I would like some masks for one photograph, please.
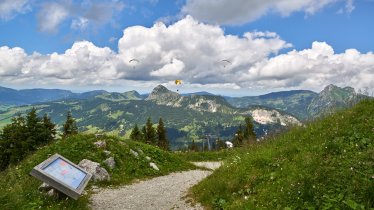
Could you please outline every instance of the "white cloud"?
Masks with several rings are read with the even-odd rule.
[[[234,76],[239,76],[244,66],[249,66],[266,57],[290,46],[277,35],[275,33],[265,32],[261,33],[257,32],[252,33],[248,32],[241,37],[229,35],[225,36],[223,31],[220,27],[201,23],[198,22],[189,16],[168,27],[161,23],[157,23],[153,27],[149,28],[138,26],[125,29],[123,37],[119,41],[119,55],[125,63],[134,58],[140,61],[135,70],[130,72],[126,72],[127,79],[139,79],[148,80],[156,78],[165,81],[176,79],[175,75],[192,83],[199,83],[203,84],[227,82],[230,83]],[[231,66],[224,67],[220,61],[224,59],[231,61]],[[173,64],[183,63],[179,69],[174,65],[170,65],[170,60],[177,61]]]
[[[286,87],[301,88],[318,90],[329,84],[336,84],[342,86],[350,86],[358,88],[368,87],[373,88],[374,74],[374,56],[372,52],[363,54],[354,49],[348,49],[343,53],[335,54],[331,46],[323,42],[314,42],[311,49],[307,49],[299,51],[294,50],[286,54],[281,55],[262,61],[251,67],[241,81],[243,85],[247,84],[252,86],[269,88]]]
[[[345,8],[347,13],[349,14],[352,13],[352,12],[355,8],[354,4],[354,0],[347,0]]]
[[[349,49],[342,53],[335,53],[331,46],[323,42],[314,42],[311,48],[298,51],[294,50],[284,54],[278,54],[280,50],[291,47],[274,32],[248,32],[241,36],[224,35],[223,30],[217,26],[200,23],[189,16],[171,25],[156,24],[150,28],[139,26],[126,28],[123,35],[118,44],[119,51],[115,52],[107,47],[98,47],[87,41],[76,42],[72,47],[61,54],[55,53],[44,55],[36,53],[28,55],[20,48],[0,47],[0,84],[29,84],[54,87],[63,85],[76,87],[98,86],[102,87],[125,86],[131,84],[134,88],[143,86],[152,87],[158,84],[169,84],[176,79],[182,79],[184,88],[211,90],[240,90],[302,89],[320,90],[326,85],[331,83],[343,86],[348,85],[357,88],[374,88],[374,56],[373,52],[361,53],[354,49]],[[223,64],[222,59],[231,61]],[[128,62],[136,58],[138,62]]]
[[[29,0],[1,0],[0,3],[0,19],[7,21],[13,18],[19,13],[26,13],[26,12],[31,10],[31,6],[29,4]]]
[[[155,71],[150,72],[151,77],[152,76],[161,77],[171,76],[176,77],[181,73],[185,66],[183,62],[177,59],[172,59],[172,60],[169,65],[168,63],[159,69]]]
[[[20,48],[16,47],[17,48],[11,48],[4,46],[0,48],[0,75],[1,77],[8,76],[16,76],[22,73],[21,71],[22,67],[25,62],[26,56],[27,56],[24,50]]]
[[[42,7],[38,14],[39,29],[44,32],[53,33],[57,31],[59,25],[70,16],[69,8],[67,8],[71,5],[68,5],[62,4],[54,2],[52,3],[44,3]]]
[[[89,21],[89,20],[83,17],[79,17],[81,18],[75,19],[73,20],[71,26],[72,29],[79,30],[85,30],[87,28]]]
[[[38,17],[39,29],[44,32],[52,33],[58,31],[60,24],[66,21],[71,21],[70,25],[72,29],[77,30],[86,30],[90,26],[95,27],[99,27],[106,24],[110,23],[114,23],[116,15],[124,9],[125,5],[120,1],[115,0],[109,1],[104,3],[96,0],[77,1],[67,0],[59,0],[61,1],[49,2],[43,3],[38,13]]]
[[[283,0],[213,0],[188,0],[182,9],[182,14],[189,14],[201,21],[216,24],[226,24],[233,25],[242,24],[253,21],[269,13],[276,13],[282,16],[287,16],[294,12],[304,12],[308,15],[312,15],[323,8],[329,5],[337,2],[346,1],[346,8],[347,12],[351,12],[354,8],[353,4],[353,0],[299,0],[297,1]]]

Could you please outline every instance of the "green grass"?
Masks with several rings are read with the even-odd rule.
[[[92,143],[98,140],[92,135],[77,135],[64,140],[59,140],[49,145],[39,149],[37,152],[29,156],[17,166],[12,166],[0,173],[0,210],[13,209],[88,209],[87,205],[89,200],[89,193],[81,197],[76,201],[72,199],[54,200],[44,195],[38,191],[38,186],[42,183],[28,174],[32,168],[55,153],[58,153],[75,163],[79,163],[81,159],[89,159],[99,163],[107,169],[111,176],[111,180],[107,182],[102,182],[94,183],[90,181],[86,189],[89,190],[93,184],[104,187],[107,186],[116,186],[133,182],[135,180],[144,179],[167,174],[171,172],[194,168],[194,166],[173,154],[151,146],[127,140],[126,141],[113,137],[104,137],[107,144],[106,149],[110,151],[116,162],[116,168],[111,170],[101,163],[107,158],[103,149],[96,148]],[[149,167],[149,162],[145,159],[145,155],[151,157],[153,162],[159,167],[160,171],[156,171]],[[139,153],[139,158],[135,158],[130,152],[130,148],[135,151],[142,150],[144,154]]]
[[[268,140],[266,142],[253,145],[245,150],[239,150],[225,161],[223,166],[206,179],[192,189],[193,194],[199,202],[211,209],[374,209],[374,100],[361,102],[353,108],[348,110],[342,111],[326,118],[313,122],[302,128],[295,128],[286,133]]]

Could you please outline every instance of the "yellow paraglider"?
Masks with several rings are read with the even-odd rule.
[[[182,84],[182,80],[175,80],[175,85],[177,85],[177,86]],[[177,89],[177,92],[179,92],[179,89]]]

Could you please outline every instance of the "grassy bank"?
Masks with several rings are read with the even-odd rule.
[[[105,149],[110,151],[116,162],[116,167],[111,171],[103,162],[107,157],[104,152],[104,149],[97,148],[93,143],[98,140],[92,135],[77,135],[64,140],[59,140],[51,144],[40,149],[16,166],[12,166],[0,173],[0,209],[4,210],[9,209],[87,209],[89,197],[89,193],[81,197],[76,201],[71,199],[63,200],[55,200],[48,197],[38,191],[38,187],[42,182],[28,175],[32,168],[53,154],[58,153],[75,163],[79,163],[82,159],[89,159],[93,161],[98,162],[107,169],[111,176],[111,180],[107,182],[94,183],[95,185],[104,186],[116,186],[129,183],[135,180],[148,178],[167,174],[174,171],[186,170],[195,167],[173,154],[151,146],[131,141],[124,141],[120,139],[112,137],[104,137],[99,140],[105,140],[107,145]],[[145,160],[145,156],[150,157],[155,164],[159,167],[160,171],[156,171],[149,166],[149,161]],[[130,149],[139,152],[138,158],[131,154]],[[92,180],[86,189],[89,190],[93,184]]]
[[[232,157],[225,161],[224,166],[219,169],[211,176],[192,189],[193,193],[197,200],[212,209],[367,209],[374,208],[374,101],[363,101],[352,109],[343,111],[323,119],[313,122],[302,128],[295,128],[284,134],[270,139],[266,142],[257,144],[242,151],[238,150]]]

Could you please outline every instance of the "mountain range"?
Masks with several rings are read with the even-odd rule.
[[[0,114],[0,127],[10,122],[10,118],[18,114],[26,112],[33,107],[37,108],[39,115],[48,114],[54,122],[61,126],[65,119],[66,112],[71,111],[76,120],[80,130],[91,133],[100,132],[110,132],[114,134],[128,135],[135,124],[142,126],[150,116],[155,124],[161,116],[164,119],[173,148],[184,146],[192,139],[199,140],[210,137],[227,139],[231,138],[233,133],[237,130],[239,125],[244,123],[245,116],[250,116],[254,119],[255,131],[259,137],[296,125],[301,125],[302,121],[326,114],[340,108],[348,107],[363,97],[348,87],[342,88],[332,85],[327,86],[321,93],[303,90],[287,91],[272,93],[260,96],[240,97],[235,98],[218,96],[206,92],[202,92],[182,95],[169,90],[160,84],[150,94],[142,95],[135,91],[130,91],[122,93],[112,93],[100,90],[83,93],[74,93],[70,91],[54,89],[50,90],[46,89],[16,90],[5,88],[0,88],[0,104],[3,110]]]

